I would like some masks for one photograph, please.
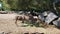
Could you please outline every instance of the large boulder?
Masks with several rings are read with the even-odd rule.
[[[50,12],[46,18],[45,17],[45,21],[47,24],[51,23],[54,19],[58,18],[58,16],[51,12]]]
[[[45,21],[45,19],[51,11],[44,11],[44,12],[39,14],[39,16],[38,16],[41,21]]]

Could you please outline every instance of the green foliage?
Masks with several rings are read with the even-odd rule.
[[[3,9],[6,10],[10,10],[10,7],[8,3],[7,4],[7,0],[1,0],[3,5]]]
[[[28,10],[32,9],[37,10],[42,10],[40,9],[45,10],[43,9],[48,10],[52,9],[53,5],[53,1],[55,0],[1,0],[3,4],[3,9],[6,10]]]

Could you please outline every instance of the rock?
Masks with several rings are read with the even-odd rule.
[[[8,14],[8,12],[4,11],[0,11],[0,14]]]
[[[40,20],[45,21],[45,18],[49,15],[47,14],[51,13],[51,11],[46,11],[42,13],[38,16]]]
[[[52,11],[45,11],[41,14],[44,16],[48,16],[48,14]]]
[[[58,20],[53,21],[53,24],[59,27],[60,27],[60,18],[58,18]]]
[[[44,15],[42,16],[47,16],[48,14],[46,11],[42,13]]]
[[[41,13],[38,17],[41,21],[44,21],[44,17]]]
[[[23,14],[25,12],[21,11],[20,10],[19,14]]]
[[[45,22],[48,24],[54,20],[54,19],[58,18],[58,16],[51,12],[50,12],[46,18],[45,17]]]

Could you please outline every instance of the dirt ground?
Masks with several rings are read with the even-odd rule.
[[[60,30],[56,28],[47,28],[37,27],[39,28],[35,27],[17,27],[15,23],[15,19],[14,21],[16,15],[14,14],[0,14],[0,33],[5,32],[5,33],[12,32],[9,34],[23,34],[25,32],[30,32],[28,33],[33,32],[38,32],[42,33],[40,32],[47,34],[60,34]]]

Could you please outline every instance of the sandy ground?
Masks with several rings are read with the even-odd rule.
[[[12,32],[9,34],[23,34],[25,32],[30,32],[28,33],[33,32],[41,32],[47,34],[60,34],[60,30],[56,28],[46,28],[38,27],[40,28],[32,27],[17,27],[15,24],[15,20],[14,20],[16,15],[14,14],[0,14],[0,33],[5,32],[5,33]]]

